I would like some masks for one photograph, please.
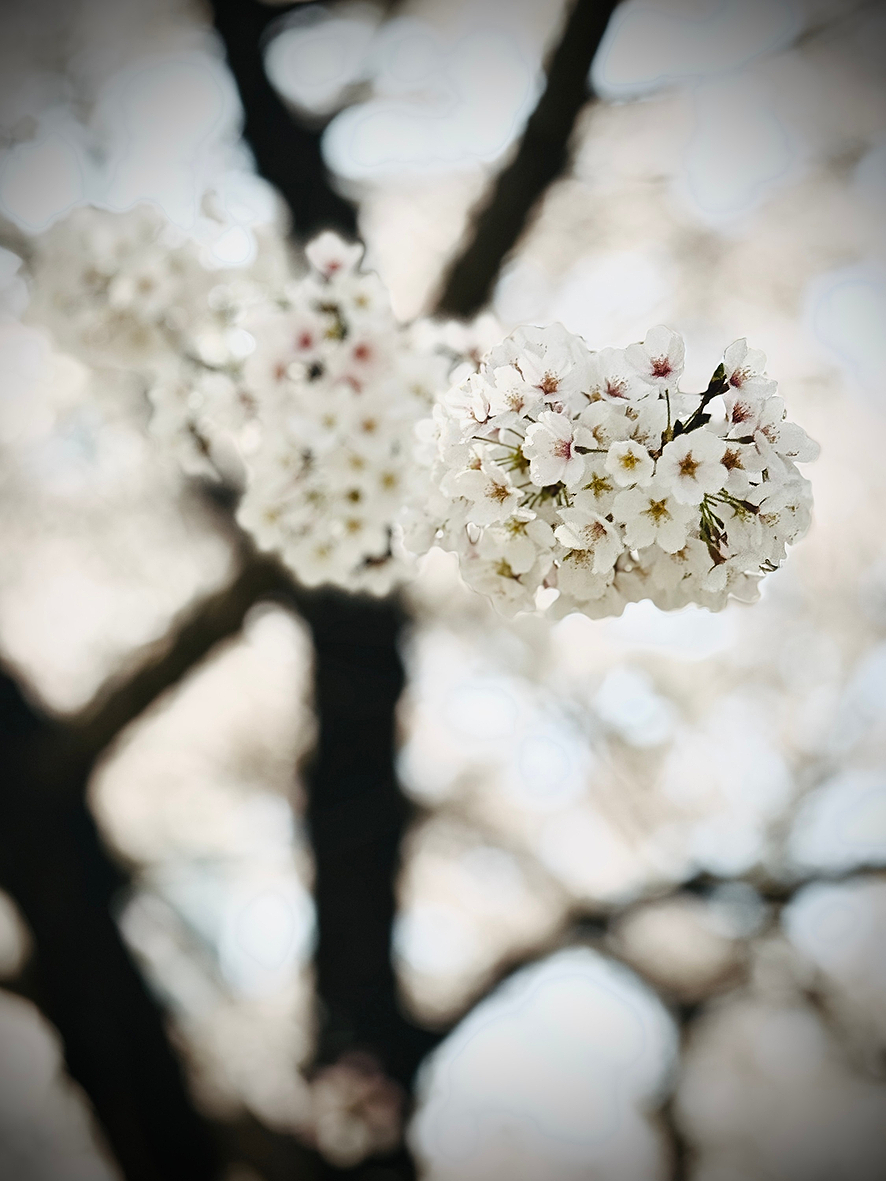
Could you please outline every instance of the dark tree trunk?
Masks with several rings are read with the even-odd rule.
[[[107,857],[83,798],[91,765],[78,748],[59,739],[59,730],[30,707],[10,678],[0,674],[0,735],[3,741],[3,780],[0,802],[0,881],[14,895],[33,933],[37,951],[31,975],[40,1006],[59,1031],[69,1071],[87,1093],[128,1181],[208,1181],[217,1175],[216,1162],[205,1131],[190,1104],[178,1064],[164,1034],[160,1013],[130,958],[111,915],[111,904],[122,878]]]
[[[325,591],[300,606],[312,632],[315,650],[315,696],[319,727],[318,745],[308,775],[309,792],[308,815],[315,858],[319,941],[316,959],[318,990],[325,1011],[318,1060],[328,1062],[349,1049],[374,1051],[389,1074],[408,1087],[418,1063],[435,1039],[405,1021],[399,1010],[389,947],[395,909],[394,885],[399,865],[399,846],[408,809],[395,775],[395,707],[405,681],[397,645],[404,617],[396,599],[375,600]]]
[[[315,697],[319,726],[318,744],[308,778],[308,816],[316,867],[315,894],[318,918],[317,982],[321,1011],[318,1063],[328,1062],[353,1048],[373,1052],[389,1074],[409,1087],[421,1059],[438,1038],[411,1025],[400,1012],[390,950],[400,845],[407,805],[397,784],[394,757],[395,706],[404,681],[398,646],[404,615],[395,600],[374,601],[331,591],[300,597],[300,609],[312,629],[315,651]],[[486,210],[479,216],[473,240],[453,266],[440,310],[464,317],[484,304],[504,256],[514,245],[532,208],[568,159],[568,143],[578,112],[588,97],[587,73],[616,0],[575,0],[553,58],[547,88],[530,121],[514,162],[500,177]],[[349,236],[356,230],[355,210],[332,188],[320,151],[321,130],[298,125],[271,86],[263,69],[262,42],[272,14],[256,0],[213,0],[213,16],[244,106],[244,134],[253,151],[259,172],[276,185],[292,211],[295,235],[302,240],[327,226]]]
[[[316,870],[315,893],[318,920],[317,985],[321,1016],[317,1063],[330,1062],[349,1050],[371,1052],[390,1075],[408,1087],[419,1061],[436,1039],[411,1025],[400,1013],[390,952],[400,842],[407,808],[395,776],[395,708],[405,679],[398,647],[404,612],[394,599],[375,600],[330,590],[298,595],[298,608],[311,628],[315,654],[315,703],[319,726],[318,744],[308,774],[308,818]],[[259,172],[276,185],[292,211],[295,233],[301,240],[326,227],[351,236],[357,231],[355,210],[332,189],[320,152],[320,131],[297,124],[266,79],[262,59],[262,38],[273,11],[253,0],[213,0],[214,19],[244,106],[244,135],[254,154]]]
[[[353,206],[332,189],[321,157],[320,131],[302,125],[295,121],[266,77],[263,60],[263,44],[268,26],[280,16],[280,10],[254,0],[211,0],[215,26],[224,44],[227,62],[238,88],[244,112],[243,136],[254,154],[257,171],[275,186],[284,198],[292,214],[295,232],[301,239],[327,227],[352,237],[356,231],[356,212]]]

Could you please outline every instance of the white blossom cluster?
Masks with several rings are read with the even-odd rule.
[[[795,465],[815,458],[819,449],[798,425],[785,421],[785,405],[765,371],[765,357],[741,339],[730,346],[704,394],[685,394],[678,387],[684,364],[684,341],[665,326],[654,327],[640,344],[591,352],[580,338],[555,325],[547,328],[522,328],[490,352],[481,368],[448,393],[422,428],[430,470],[430,493],[423,523],[413,516],[407,536],[418,551],[435,544],[457,553],[463,578],[507,615],[545,605],[557,617],[577,610],[594,618],[620,614],[627,602],[649,599],[665,610],[696,603],[718,611],[730,596],[752,601],[762,574],[776,568],[810,523],[811,489]]]
[[[261,422],[260,439],[247,461],[251,473],[238,512],[238,520],[262,548],[276,550],[305,585],[328,583],[383,594],[407,571],[410,558],[395,541],[395,524],[404,504],[415,498],[414,425],[428,413],[436,393],[446,387],[454,356],[425,326],[401,327],[394,318],[386,290],[376,274],[358,269],[363,249],[326,232],[306,247],[311,273],[288,287],[279,299],[250,309],[241,326],[255,345],[242,364],[237,380],[240,398],[254,402]]]

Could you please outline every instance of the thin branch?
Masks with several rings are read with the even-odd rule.
[[[305,127],[294,120],[267,77],[264,67],[263,44],[269,25],[278,19],[279,11],[253,0],[213,0],[211,7],[215,27],[224,44],[228,64],[240,94],[244,112],[243,136],[254,154],[257,171],[278,189],[292,212],[295,231],[301,238],[323,228],[333,228],[351,236],[356,233],[356,212],[353,206],[332,188],[321,154],[321,130]]]
[[[482,1002],[491,996],[512,976],[540,961],[562,948],[577,945],[600,945],[608,957],[619,959],[617,951],[604,941],[613,920],[625,914],[627,909],[623,904],[609,903],[591,911],[574,908],[557,931],[526,949],[502,960],[478,988],[467,997],[457,1011],[440,1026],[439,1035],[445,1036]],[[859,865],[850,870],[799,874],[781,880],[759,877],[753,873],[733,877],[704,874],[675,884],[672,888],[643,895],[630,905],[632,909],[659,904],[688,893],[707,895],[719,886],[748,885],[771,907],[769,926],[777,924],[782,910],[807,886],[823,883],[839,884],[860,878],[886,880],[886,871],[876,865]],[[692,1006],[692,1013],[684,1012],[678,1015],[684,1025],[694,1014],[696,1006]],[[629,965],[635,973],[640,971],[634,966]],[[652,986],[656,992],[662,991],[656,986]]]
[[[588,73],[618,0],[575,0],[559,43],[550,62],[546,89],[528,122],[515,158],[500,174],[489,198],[474,220],[471,238],[450,269],[437,303],[438,313],[467,317],[477,312],[487,303],[504,260],[516,245],[541,198],[568,163],[569,143],[578,114],[589,98]]]
[[[275,560],[250,554],[235,580],[221,590],[198,602],[175,625],[166,639],[148,649],[137,670],[127,678],[116,678],[104,686],[99,696],[82,715],[68,724],[84,752],[95,758],[122,729],[137,717],[207,655],[214,646],[238,632],[248,611],[260,599],[274,594],[290,595],[293,583]]]

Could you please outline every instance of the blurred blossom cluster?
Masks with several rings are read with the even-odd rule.
[[[241,430],[248,417],[248,405],[227,375],[248,344],[237,330],[234,310],[260,300],[268,287],[280,287],[286,276],[287,257],[283,237],[269,227],[261,227],[262,246],[250,268],[222,269],[207,247],[174,225],[159,208],[141,203],[125,213],[82,206],[35,238],[27,261],[30,284],[29,320],[48,329],[59,347],[97,370],[110,369],[138,374],[153,406],[152,431],[180,458],[186,471],[216,474],[216,466],[230,461],[231,447],[224,451],[224,441]],[[218,234],[226,232],[223,220],[215,222]],[[203,203],[211,205],[211,192]]]
[[[344,1054],[335,1064],[320,1069],[312,1080],[311,1101],[311,1135],[318,1148],[327,1159],[344,1168],[357,1164],[368,1156],[390,1152],[399,1145],[405,1096],[400,1087],[386,1076],[371,1056],[359,1053]]]
[[[627,602],[648,598],[664,610],[695,602],[717,611],[730,596],[752,601],[762,572],[775,569],[810,523],[811,489],[793,462],[815,459],[818,450],[799,426],[785,421],[785,407],[765,369],[765,356],[741,339],[729,347],[703,395],[685,394],[679,388],[686,350],[681,336],[662,326],[652,329],[641,344],[590,352],[582,340],[556,324],[546,329],[520,329],[486,357],[480,370],[451,392],[435,409],[427,539],[456,552],[467,583],[490,596],[505,614],[534,608],[539,590],[556,587],[559,593],[551,610],[557,617],[578,610],[594,618],[620,614]]]
[[[452,358],[395,322],[384,286],[375,274],[358,271],[362,249],[326,232],[306,248],[311,273],[276,299],[267,298],[243,319],[243,329],[254,344],[237,377],[238,397],[254,407],[261,426],[259,443],[248,455],[250,478],[237,517],[262,548],[276,549],[305,585],[328,583],[382,593],[407,571],[406,558],[394,545],[393,531],[403,503],[414,496],[413,428],[451,369]]]
[[[143,204],[124,214],[87,206],[79,207],[35,239],[29,266],[31,277],[30,318],[49,329],[61,349],[102,368],[112,364],[124,368],[157,367],[179,334],[191,328],[214,278],[201,261],[196,244],[151,205]]]

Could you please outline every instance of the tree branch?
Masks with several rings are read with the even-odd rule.
[[[263,42],[268,27],[280,12],[253,0],[213,0],[211,7],[215,27],[224,44],[228,64],[238,88],[244,112],[243,136],[254,154],[257,171],[276,187],[285,199],[293,216],[295,232],[303,238],[325,228],[333,228],[350,236],[356,233],[356,212],[353,205],[332,189],[321,154],[321,130],[305,127],[294,120],[268,79],[264,69]]]
[[[259,599],[273,595],[289,596],[292,592],[292,580],[275,560],[249,552],[239,573],[229,585],[196,603],[176,625],[166,640],[150,647],[134,673],[124,678],[116,678],[106,684],[84,713],[70,722],[68,727],[86,756],[93,759],[132,721],[206,656],[216,644],[239,632],[246,614]]]
[[[551,59],[545,91],[528,122],[515,158],[499,175],[490,196],[476,212],[469,241],[450,268],[437,303],[437,313],[466,317],[475,314],[488,302],[503,262],[514,248],[548,186],[562,173],[568,161],[569,143],[577,116],[589,97],[587,74],[618,0],[575,0],[559,43]]]

